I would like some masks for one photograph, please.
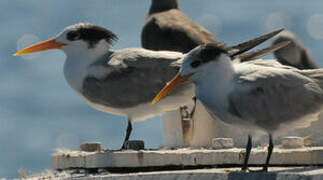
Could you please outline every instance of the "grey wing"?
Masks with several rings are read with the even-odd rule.
[[[163,14],[152,15],[151,17],[148,17],[146,23],[143,28],[141,36],[142,41],[142,45],[144,48],[156,50],[168,50],[177,51],[185,53],[189,51],[197,46],[201,44],[208,43],[216,43],[215,39],[212,37],[211,33],[202,27],[196,24],[191,20],[184,15],[181,11],[177,10],[172,10],[167,13]]]
[[[178,66],[173,66],[170,64],[180,57],[181,57],[179,53],[177,58],[173,57],[171,58],[166,55],[162,55],[163,53],[157,53],[156,57],[148,53],[148,55],[140,50],[129,50],[132,52],[127,52],[123,51],[114,53],[110,58],[110,60],[107,66],[110,72],[105,76],[100,79],[93,77],[89,77],[85,79],[84,84],[86,92],[83,94],[86,94],[88,99],[91,99],[97,103],[117,108],[122,107],[132,107],[144,103],[149,103],[165,84],[178,72],[179,68]]]
[[[250,68],[252,69],[243,74],[236,80],[237,84],[233,89],[229,96],[229,102],[231,113],[238,117],[252,122],[256,125],[270,131],[275,129],[283,122],[288,122],[297,120],[309,113],[313,113],[319,111],[322,103],[322,90],[318,85],[318,84],[311,79],[295,71],[290,70],[266,67],[260,68],[257,69]]]
[[[286,69],[297,70],[297,69],[291,66],[287,66],[282,64],[276,60],[274,59],[258,59],[250,61],[240,62],[239,59],[233,61],[235,65],[238,65],[239,63],[253,66],[255,65],[265,67],[273,67],[273,68],[275,67],[281,69]]]

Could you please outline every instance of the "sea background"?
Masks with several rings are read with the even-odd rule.
[[[9,178],[19,177],[17,171],[21,168],[29,172],[40,172],[51,167],[51,154],[58,148],[78,149],[81,143],[87,141],[100,141],[105,148],[114,149],[119,148],[123,140],[126,126],[126,118],[103,113],[90,108],[67,84],[63,75],[63,66],[65,55],[59,51],[51,51],[18,57],[11,56],[18,50],[33,43],[53,37],[69,25],[81,22],[88,22],[106,27],[118,35],[119,41],[115,43],[113,49],[120,49],[130,47],[140,47],[140,32],[150,5],[150,0],[55,0],[50,1],[38,0],[1,0],[0,5],[0,144],[0,177]],[[217,0],[180,0],[180,7],[189,17],[212,32],[216,39],[231,45],[247,40],[277,28],[284,27],[294,32],[297,36],[309,50],[311,54],[322,67],[323,29],[323,1],[319,0],[304,1],[298,0],[246,0],[242,1],[230,0],[223,1]],[[149,120],[134,124],[132,139],[141,139],[145,141],[147,147],[157,147],[163,143],[162,134],[163,124],[160,116]]]

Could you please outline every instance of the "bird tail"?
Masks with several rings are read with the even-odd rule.
[[[274,45],[264,48],[249,52],[241,54],[235,57],[235,59],[240,59],[240,62],[243,62],[253,60],[259,58],[275,51],[278,50],[283,47],[287,46],[290,42],[291,41],[284,41],[279,43],[278,43]]]
[[[322,90],[323,92],[323,69],[313,69],[311,70],[302,70],[302,74],[303,74],[308,77],[310,78],[319,85],[319,86]]]
[[[239,44],[231,47],[228,49],[230,57],[236,57],[236,56],[241,54],[253,48],[271,38],[278,34],[284,30],[283,28],[277,30],[263,35],[253,39]]]

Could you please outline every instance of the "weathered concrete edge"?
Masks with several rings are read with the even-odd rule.
[[[61,177],[56,179],[73,180],[98,180],[96,179],[105,180],[121,180],[134,179],[138,180],[163,179],[171,180],[180,179],[195,179],[212,180],[216,179],[220,180],[239,179],[247,179],[254,180],[258,179],[267,180],[290,180],[294,179],[303,180],[301,179],[312,180],[323,179],[323,168],[318,168],[302,167],[294,168],[270,168],[270,173],[247,173],[239,172],[239,168],[231,168],[221,169],[217,168],[209,169],[189,170],[173,171],[149,172],[139,173],[115,174],[95,175],[72,175],[68,177]]]
[[[211,165],[241,164],[243,160],[245,152],[244,149],[232,148],[234,149],[212,150],[189,150],[185,149],[173,150],[147,151],[133,151],[111,152],[104,152],[90,153],[75,151],[70,151],[56,154],[52,156],[52,165],[54,169],[85,168],[105,168],[109,167],[113,168],[132,167],[147,167],[176,166],[188,166]],[[276,149],[272,155],[271,164],[282,165],[323,165],[323,147],[310,147],[312,148],[290,149]],[[263,164],[266,156],[266,149],[258,149],[253,150],[250,157],[250,164]]]

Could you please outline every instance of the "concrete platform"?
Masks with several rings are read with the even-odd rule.
[[[107,172],[103,172],[99,174],[69,173],[64,172],[60,173],[51,173],[47,175],[29,177],[28,180],[45,179],[76,180],[129,180],[133,179],[140,180],[153,180],[157,179],[178,180],[194,179],[209,180],[233,180],[237,179],[242,180],[284,180],[316,180],[323,179],[323,168],[307,167],[293,167],[287,168],[273,167],[269,169],[269,173],[248,173],[240,172],[238,168],[221,168],[201,169],[197,170],[165,171],[147,172],[143,172],[120,174],[112,174]]]
[[[203,167],[233,165],[241,165],[243,161],[245,153],[244,149],[233,148],[231,149],[210,150],[204,149],[189,149],[167,150],[162,150],[118,151],[96,152],[66,151],[60,151],[52,156],[52,163],[53,169],[60,170],[77,168],[90,169],[96,168],[113,169],[130,169],[134,168],[139,169],[161,167],[163,169],[167,169],[167,167]],[[273,153],[270,164],[283,166],[290,165],[306,166],[313,165],[323,165],[323,147],[306,147],[308,148],[290,149],[282,149],[276,148]],[[250,157],[250,164],[256,165],[260,165],[264,163],[266,156],[266,148],[254,148]]]

